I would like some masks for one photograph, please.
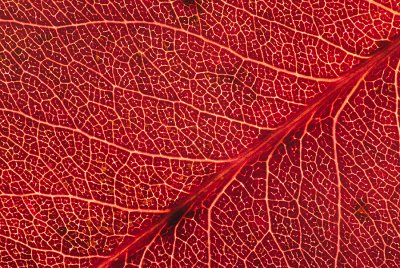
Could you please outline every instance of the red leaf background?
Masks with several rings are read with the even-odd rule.
[[[154,1],[150,0],[70,0],[1,0],[0,8],[0,267],[396,267],[400,262],[400,85],[400,5],[398,0],[283,0],[249,0],[245,1],[193,0]]]

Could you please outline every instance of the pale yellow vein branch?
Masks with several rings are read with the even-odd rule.
[[[367,0],[369,3],[383,9],[395,15],[399,15],[400,17],[400,12],[398,12],[384,5],[373,0]]]
[[[371,57],[369,56],[363,56],[349,51],[337,44],[333,43],[319,35],[317,35],[307,32],[302,32],[297,29],[281,23],[277,21],[269,20],[263,17],[257,15],[243,8],[236,7],[230,4],[226,1],[222,1],[226,4],[237,9],[239,9],[247,13],[252,16],[261,20],[270,22],[270,23],[278,25],[284,28],[295,32],[296,33],[300,33],[318,39],[323,42],[342,51],[348,55],[361,59],[367,59]]]
[[[245,57],[237,52],[228,47],[222,45],[203,36],[191,32],[158,22],[136,21],[93,21],[89,22],[66,25],[58,26],[50,26],[28,23],[10,20],[0,20],[0,23],[5,22],[42,28],[55,29],[55,30],[64,28],[73,27],[78,27],[92,25],[106,24],[127,25],[147,25],[156,26],[184,33],[195,37],[205,42],[225,50],[229,52],[242,60],[254,63],[282,73],[285,73],[296,77],[315,81],[320,82],[334,82],[340,80],[340,77],[334,78],[325,78],[315,77],[298,73],[284,69],[276,67],[270,64],[257,60],[251,58]]]
[[[398,140],[400,144],[400,141],[400,101],[400,86],[399,81],[400,77],[399,72],[400,74],[400,59],[399,61],[395,71],[395,80],[394,82],[395,88],[394,88],[396,96],[396,107],[395,114],[397,123],[398,131]]]
[[[341,223],[341,211],[342,207],[341,200],[341,187],[342,189],[340,174],[340,170],[338,160],[338,152],[337,146],[338,148],[336,137],[336,128],[340,114],[348,103],[350,99],[356,91],[361,83],[369,72],[370,69],[365,72],[353,87],[350,93],[349,93],[336,114],[333,120],[333,128],[332,132],[334,152],[334,158],[336,170],[336,174],[338,186],[338,212],[337,210],[338,217],[338,221],[337,244],[336,248],[337,250],[335,258],[335,267],[338,267],[339,253],[340,255],[341,229],[340,227]]]
[[[4,193],[0,194],[0,197],[21,198],[21,199],[35,197],[45,197],[53,200],[54,202],[54,198],[62,198],[81,201],[90,204],[94,204],[112,208],[117,209],[122,211],[140,213],[166,214],[171,212],[171,210],[169,209],[163,209],[165,210],[157,209],[142,209],[140,208],[136,209],[132,209],[113,204],[108,203],[93,199],[89,199],[77,196],[70,195],[54,194],[49,194],[34,192],[36,193],[18,194],[8,194]]]
[[[160,154],[154,154],[135,150],[129,149],[124,147],[107,141],[97,137],[91,135],[79,129],[72,128],[64,126],[52,124],[52,123],[42,121],[19,111],[10,110],[5,108],[0,108],[0,111],[19,115],[35,122],[39,124],[45,125],[57,129],[61,129],[70,131],[78,133],[92,140],[95,140],[108,145],[130,153],[130,154],[134,154],[147,156],[152,157],[158,157],[167,159],[171,160],[190,161],[202,162],[213,163],[222,163],[233,162],[236,160],[235,158],[231,159],[214,160],[212,159],[201,159],[193,158],[179,157],[171,156]]]

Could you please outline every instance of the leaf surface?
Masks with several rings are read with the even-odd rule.
[[[396,1],[351,0],[339,1],[217,1],[203,0],[149,1],[0,1],[0,267],[395,267],[400,261],[400,111],[400,7]]]

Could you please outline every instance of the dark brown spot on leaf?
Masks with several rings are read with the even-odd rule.
[[[196,0],[182,0],[183,3],[188,6],[191,5],[195,4],[196,2]]]
[[[364,201],[360,200],[358,200],[357,203],[357,205],[354,212],[355,217],[361,222],[359,223],[363,223],[370,218],[370,217],[367,206]]]
[[[64,226],[62,226],[57,229],[57,233],[61,236],[64,236],[67,232],[67,228]]]

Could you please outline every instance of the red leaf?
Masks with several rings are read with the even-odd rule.
[[[344,1],[182,1],[14,1],[0,3],[0,267],[352,267],[395,267],[400,261],[400,118],[400,36],[400,7],[396,1],[348,0]]]

